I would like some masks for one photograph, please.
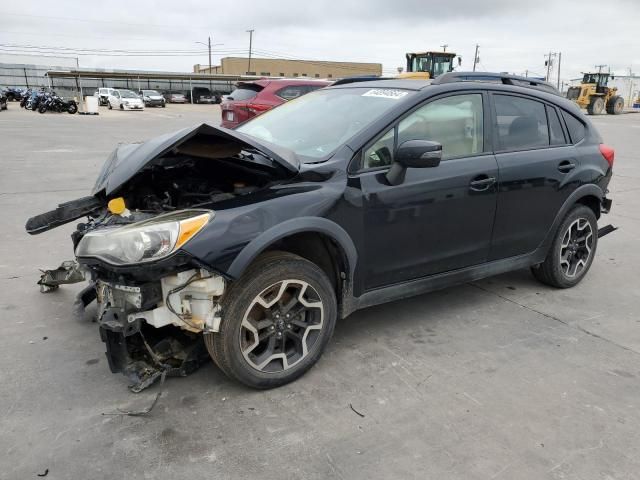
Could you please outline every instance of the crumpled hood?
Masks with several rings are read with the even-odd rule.
[[[129,180],[141,170],[148,166],[171,150],[197,135],[203,135],[215,143],[216,139],[240,143],[243,147],[256,149],[286,169],[295,174],[299,169],[299,162],[294,153],[271,144],[266,143],[235,131],[203,123],[194,127],[190,127],[159,136],[140,144],[121,144],[112,153],[102,167],[92,191],[93,196],[102,191],[108,196]]]

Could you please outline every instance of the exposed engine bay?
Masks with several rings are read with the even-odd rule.
[[[218,274],[192,262],[179,248],[215,217],[215,211],[240,205],[250,196],[294,176],[298,169],[267,148],[258,148],[249,141],[240,141],[214,127],[203,125],[139,144],[119,146],[103,166],[92,195],[59,205],[56,209],[30,218],[25,226],[29,233],[36,234],[86,216],[71,235],[77,260],[65,262],[57,269],[44,271],[39,282],[42,292],[55,291],[60,285],[88,280],[90,284],[79,293],[75,305],[76,315],[93,301],[97,301],[97,320],[111,370],[125,374],[131,381],[130,389],[136,393],[167,375],[183,376],[194,370],[207,358],[202,333],[216,332],[220,324],[219,298],[225,293],[225,279]]]

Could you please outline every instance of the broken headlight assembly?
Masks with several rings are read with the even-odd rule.
[[[126,265],[154,261],[167,257],[179,249],[192,238],[214,218],[214,212],[207,210],[184,210],[161,215],[147,220],[120,227],[106,228],[89,232],[84,235],[78,245],[75,253],[77,257],[88,257],[97,258],[114,265]]]

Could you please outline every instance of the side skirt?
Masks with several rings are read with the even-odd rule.
[[[494,261],[487,263],[417,279],[369,291],[354,299],[354,307],[353,311],[438,290],[459,284],[467,283],[514,270],[535,265],[544,261],[546,254],[546,250],[540,249],[531,253]]]

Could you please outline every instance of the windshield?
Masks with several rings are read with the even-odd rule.
[[[121,97],[124,98],[138,98],[138,94],[137,96],[134,92],[126,90],[121,90],[120,93]]]
[[[608,78],[607,74],[588,73],[584,75],[583,79],[583,83],[590,83],[603,84],[607,83]]]
[[[333,152],[342,144],[392,108],[398,101],[414,93],[413,91],[387,88],[341,88],[319,90],[290,101],[247,122],[238,127],[237,131],[288,149],[303,157],[309,157],[309,162],[326,157]]]
[[[160,95],[157,91],[153,90],[142,90],[143,94],[149,96],[158,96]]]

